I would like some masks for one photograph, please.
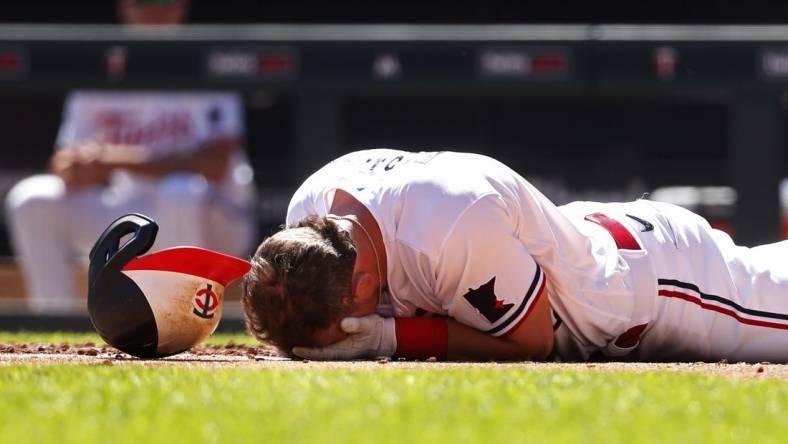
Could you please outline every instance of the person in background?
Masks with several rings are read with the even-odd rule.
[[[86,259],[90,248],[105,227],[115,218],[130,212],[144,213],[158,221],[160,229],[154,250],[183,244],[203,247],[234,255],[245,255],[255,238],[254,204],[255,200],[252,171],[244,151],[244,113],[241,97],[233,92],[145,91],[73,91],[66,97],[63,118],[48,173],[25,178],[14,186],[7,196],[6,207],[11,240],[24,274],[30,308],[43,311],[58,301],[73,301],[76,297],[73,267]],[[126,25],[153,24],[160,25],[180,23],[187,16],[187,0],[119,0],[118,13]]]

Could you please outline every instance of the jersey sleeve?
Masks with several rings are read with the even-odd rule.
[[[291,227],[311,214],[317,214],[312,198],[311,200],[308,194],[299,189],[293,196],[287,208],[287,216],[285,220],[285,227]]]
[[[503,336],[512,331],[527,318],[536,301],[544,292],[546,279],[543,271],[535,262],[521,241],[517,238],[504,203],[497,195],[488,195],[479,199],[462,214],[447,237],[437,268],[437,293],[449,296],[443,303],[450,317],[462,323],[494,336]]]
[[[293,195],[289,203],[285,223],[286,227],[292,227],[308,216],[313,215],[325,216],[328,212],[326,204],[322,198],[323,195],[322,190],[319,186],[320,182],[313,175],[302,184]]]

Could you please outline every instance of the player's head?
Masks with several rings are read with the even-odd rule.
[[[242,300],[247,326],[252,334],[259,339],[269,341],[288,354],[294,346],[322,346],[342,338],[337,324],[344,317],[353,313],[356,308],[354,297],[353,278],[357,252],[352,237],[333,220],[310,215],[295,227],[280,231],[262,242],[251,261],[253,267],[244,279]]]
[[[118,0],[118,14],[121,21],[128,24],[137,25],[169,25],[178,24],[184,22],[186,18],[189,6],[189,0]]]

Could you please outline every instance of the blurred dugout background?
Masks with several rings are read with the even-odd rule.
[[[671,8],[585,6],[569,9],[524,3],[512,6],[500,2],[411,4],[399,2],[334,2],[318,6],[289,2],[193,2],[187,25],[174,28],[127,28],[117,24],[114,1],[3,5],[0,20],[0,198],[18,179],[46,168],[61,118],[64,95],[73,88],[125,90],[239,90],[246,108],[247,144],[260,194],[258,215],[262,235],[281,225],[291,192],[307,175],[328,160],[350,150],[370,147],[472,151],[497,157],[534,182],[559,205],[574,200],[632,200],[649,191],[654,199],[680,203],[702,214],[744,244],[769,242],[788,235],[782,227],[786,203],[781,203],[779,186],[788,173],[783,153],[788,149],[788,138],[784,137],[788,78],[788,27],[776,24],[788,18],[788,6],[776,3],[758,8],[729,0]],[[18,297],[22,292],[12,261],[5,259],[0,270],[0,297]],[[0,222],[0,257],[13,254]]]

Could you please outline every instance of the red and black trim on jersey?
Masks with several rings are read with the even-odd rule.
[[[536,304],[536,302],[543,292],[546,281],[544,273],[537,264],[533,279],[523,299],[512,313],[496,326],[486,331],[486,333],[496,336],[504,336],[515,330],[528,316]]]
[[[658,296],[681,299],[695,304],[703,309],[717,312],[731,317],[743,324],[771,328],[788,330],[788,314],[763,311],[744,307],[730,300],[723,297],[702,292],[697,285],[672,279],[658,279]]]

